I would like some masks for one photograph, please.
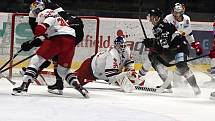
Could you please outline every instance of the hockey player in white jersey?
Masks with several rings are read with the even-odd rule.
[[[46,61],[57,55],[58,55],[58,65],[57,70],[58,74],[77,90],[85,97],[87,98],[88,96],[88,91],[79,84],[77,78],[74,73],[71,72],[69,68],[70,68],[72,60],[74,55],[75,50],[75,46],[79,43],[76,39],[76,35],[75,30],[68,25],[63,18],[59,16],[56,12],[50,9],[45,9],[44,11],[40,12],[37,18],[38,25],[35,28],[35,33],[34,33],[36,37],[33,41],[29,43],[28,47],[32,48],[33,47],[37,45],[43,41],[42,45],[39,48],[36,52],[36,54],[31,60],[29,65],[26,70],[23,78],[23,82],[21,86],[13,89],[13,94],[21,93],[23,92],[27,92],[28,88],[27,82],[28,84],[28,82],[33,80],[33,79],[37,74],[40,66]],[[48,35],[46,36],[43,35]]]
[[[131,81],[136,81],[136,83],[141,83],[134,79],[136,78],[136,73],[134,69],[134,62],[131,57],[131,53],[129,48],[126,45],[125,40],[124,38],[119,36],[114,41],[114,45],[109,47],[106,51],[102,51],[98,53],[94,56],[85,60],[77,71],[75,71],[79,80],[81,85],[84,85],[90,81],[88,80],[97,80],[95,79],[103,80],[107,81],[110,84],[114,84],[117,82],[124,92],[132,92],[134,88],[134,86]]]
[[[76,38],[78,41],[82,41],[84,34],[83,30],[83,26],[84,26],[82,21],[79,17],[73,16],[67,12],[62,9],[59,5],[54,2],[53,2],[50,0],[35,0],[30,6],[29,19],[29,23],[33,33],[34,33],[35,27],[36,27],[38,23],[37,23],[36,19],[39,13],[45,9],[49,9],[53,10],[58,13],[61,17],[65,19],[71,28],[75,29],[76,34]],[[57,63],[58,57],[56,56],[52,58],[52,60],[54,67],[54,74],[56,78],[56,83],[53,85],[49,85],[48,88],[48,92],[56,94],[63,94],[63,90],[64,86],[63,84],[63,80],[59,75],[57,72]],[[41,66],[38,73],[39,73],[45,68],[49,66],[51,62],[49,61],[45,61]],[[22,46],[28,45],[28,43],[32,41],[27,41],[22,44]],[[22,71],[22,75],[26,69],[26,67],[23,67]],[[28,48],[27,49],[28,51]]]
[[[189,16],[185,14],[185,6],[183,4],[177,3],[173,6],[172,13],[166,16],[164,19],[168,21],[168,22],[173,24],[181,34],[181,35],[185,36],[189,43],[195,42],[192,32],[190,17]]]
[[[54,10],[60,14],[61,16],[65,16],[66,12],[59,6],[55,3],[54,3],[49,0],[36,0],[30,5],[29,20],[29,24],[31,28],[33,33],[34,33],[35,27],[36,27],[38,23],[37,23],[36,19],[39,13],[45,9],[49,9]],[[54,67],[54,72],[56,79],[56,83],[53,85],[48,86],[48,92],[58,94],[62,94],[63,87],[63,81],[62,79],[57,72],[57,56],[53,57],[52,59]],[[49,66],[51,62],[49,61],[45,61],[41,66],[38,73],[48,66]],[[26,67],[23,67],[22,69],[23,73],[22,71],[23,74],[26,69]],[[24,45],[30,41],[26,41],[28,42],[24,42],[23,45]]]

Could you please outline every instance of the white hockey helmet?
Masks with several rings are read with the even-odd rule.
[[[36,0],[30,5],[30,9],[33,13],[37,15],[38,13],[45,9],[45,2],[44,4],[43,0]]]
[[[173,8],[173,14],[175,17],[179,17],[183,15],[185,11],[185,6],[184,5],[179,3],[175,3],[175,4]]]
[[[126,41],[123,37],[119,36],[114,40],[114,45],[119,52],[125,52],[125,49],[127,45],[126,46]]]

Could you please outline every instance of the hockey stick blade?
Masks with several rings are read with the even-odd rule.
[[[1,73],[1,78],[5,78],[6,79],[13,85],[17,84],[15,83],[17,82],[12,81],[9,77],[5,76],[2,74]]]

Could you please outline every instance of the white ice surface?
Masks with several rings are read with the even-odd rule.
[[[19,86],[21,78],[13,80],[19,82],[14,86],[12,85],[4,79],[0,79],[0,121],[215,121],[214,115],[215,111],[215,101],[209,99],[210,92],[215,90],[211,88],[202,88],[202,94],[197,97],[193,96],[192,88],[191,90],[190,87],[184,88],[174,88],[174,94],[156,94],[140,91],[134,91],[134,93],[122,93],[118,87],[97,83],[93,83],[86,85],[90,93],[90,99],[85,99],[75,90],[71,88],[65,88],[63,96],[59,96],[48,93],[46,86],[39,86],[31,85],[29,88],[29,95],[25,96],[12,96],[11,93],[12,88]],[[201,73],[195,73],[195,74],[200,85],[205,81],[209,80],[208,76]],[[149,73],[147,80],[155,83],[155,79],[157,81],[156,84],[160,83],[157,75],[153,73]]]

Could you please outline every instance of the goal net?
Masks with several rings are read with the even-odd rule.
[[[0,13],[0,63],[0,67],[5,64],[8,60],[12,58],[14,54],[15,54],[22,48],[20,48],[22,43],[26,41],[30,40],[33,38],[33,34],[28,23],[28,14],[24,13]],[[76,70],[85,59],[97,53],[98,49],[99,27],[99,19],[98,17],[88,16],[81,16],[79,17],[83,20],[84,26],[84,37],[82,42],[78,45],[77,45],[71,69]],[[35,52],[37,48],[34,48],[28,52],[23,51],[10,62],[6,67],[12,66],[13,64],[17,64],[16,66],[6,71],[4,71],[4,75],[6,75],[10,77],[14,77],[21,76],[19,73],[22,67],[27,67],[29,63],[29,59],[20,63],[19,62],[26,58],[30,56]],[[53,71],[53,65],[49,65],[48,69]]]

